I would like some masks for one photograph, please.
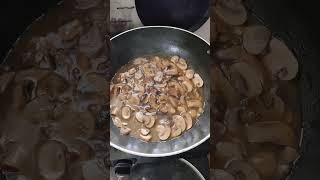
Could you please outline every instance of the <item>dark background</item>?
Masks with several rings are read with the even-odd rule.
[[[254,12],[260,16],[269,27],[286,41],[295,51],[301,64],[300,75],[300,83],[302,118],[304,121],[304,127],[306,131],[306,140],[304,143],[303,158],[299,161],[293,180],[311,179],[319,179],[320,173],[318,162],[320,162],[320,79],[320,60],[319,29],[318,25],[319,21],[319,7],[316,0],[249,0],[252,5]],[[41,15],[46,12],[48,8],[56,4],[59,0],[2,0],[0,7],[0,59],[2,60],[7,52],[15,41],[31,22]]]

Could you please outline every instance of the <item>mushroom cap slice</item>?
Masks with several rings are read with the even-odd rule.
[[[189,79],[193,79],[195,73],[194,70],[190,69],[188,69],[187,71],[186,69],[185,76]]]
[[[187,112],[182,112],[181,115],[184,119],[185,121],[186,126],[186,130],[192,129],[191,128],[193,124],[193,121],[191,115]]]
[[[128,135],[131,131],[131,129],[125,126],[122,126],[120,129],[120,134],[124,135]]]
[[[264,56],[262,60],[265,66],[272,76],[275,76],[282,80],[291,80],[295,77],[298,72],[298,62],[296,58],[290,49],[286,46],[284,42],[280,41],[279,39],[273,38],[270,43],[270,52],[265,56]]]
[[[234,175],[241,174],[242,177],[245,177],[242,179],[249,180],[260,180],[260,177],[256,170],[248,163],[242,160],[232,160],[227,167],[227,171]]]
[[[149,134],[150,132],[150,130],[145,128],[141,128],[140,131],[141,134],[145,136]]]
[[[181,70],[186,70],[188,67],[186,61],[182,58],[180,58],[176,64],[178,68],[183,69]]]
[[[158,125],[156,129],[157,130],[159,139],[164,141],[165,140],[166,140],[170,137],[171,129],[169,126],[159,125]]]
[[[240,63],[236,63],[230,66],[231,79],[234,85],[240,92],[249,97],[253,97],[257,96],[261,93],[263,89],[262,84],[263,79],[261,79],[261,77],[257,70],[252,67],[249,64],[241,62]]]
[[[176,56],[172,56],[170,60],[174,63],[177,63],[179,60],[179,56],[175,55]]]
[[[223,168],[227,163],[230,159],[243,159],[243,151],[241,145],[238,143],[225,141],[221,141],[216,144],[215,158],[216,166],[216,167]]]
[[[260,54],[264,51],[268,44],[271,38],[271,32],[264,26],[252,26],[246,28],[243,34],[243,46],[246,50],[248,53],[256,55]]]
[[[153,116],[145,116],[144,123],[144,125],[148,128],[152,128],[154,126],[156,118]]]
[[[113,122],[113,123],[116,127],[121,128],[122,126],[122,122],[120,118],[118,117],[114,117],[112,118]]]
[[[178,127],[175,123],[171,128],[171,137],[173,138],[178,136],[181,135],[182,131],[180,128],[181,127]]]
[[[216,4],[213,11],[219,18],[223,20],[226,24],[235,26],[244,24],[246,22],[247,18],[247,12],[241,1],[237,0],[218,0],[216,3]]]
[[[293,129],[284,123],[279,121],[264,121],[262,122],[257,122],[250,124],[245,128],[247,137],[248,138],[248,142],[257,143],[262,143],[267,142],[279,145],[295,147],[297,146],[297,142],[298,140],[296,135]]]
[[[216,180],[234,180],[236,179],[232,176],[234,175],[232,175],[226,171],[221,169],[214,169],[213,172],[213,179]]]
[[[135,116],[136,120],[141,123],[143,123],[145,118],[145,115],[141,112],[140,111],[136,113]]]
[[[131,111],[130,107],[126,106],[125,105],[122,109],[121,114],[122,112],[122,117],[125,119],[129,119],[131,115]]]
[[[37,157],[39,172],[40,175],[46,179],[60,179],[65,173],[66,168],[67,164],[66,163],[67,159],[66,154],[67,149],[65,145],[57,141],[51,140],[50,140],[41,145],[38,151]]]
[[[274,174],[277,168],[278,163],[275,154],[272,152],[259,152],[250,157],[249,161],[255,168],[260,175],[264,177],[272,177]]]
[[[149,135],[144,135],[140,134],[139,137],[141,139],[148,142],[149,141],[152,139],[152,135],[148,134]]]
[[[186,124],[185,119],[181,116],[179,115],[175,115],[172,117],[173,121],[177,127],[181,129],[182,132],[186,130]]]
[[[195,86],[198,87],[202,87],[204,83],[201,77],[197,72],[196,74],[195,72],[194,77],[192,80]]]

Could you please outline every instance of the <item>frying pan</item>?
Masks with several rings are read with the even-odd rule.
[[[210,56],[208,52],[209,48],[210,48],[209,43],[202,39],[198,36],[188,31],[177,28],[165,26],[148,26],[134,29],[122,33],[116,36],[111,39],[111,71],[112,77],[120,68],[131,60],[138,57],[152,55],[178,55],[184,58],[193,69],[200,74],[204,81],[204,97],[205,101],[204,112],[198,119],[197,123],[190,129],[177,138],[164,142],[151,142],[147,143],[132,137],[120,135],[119,129],[110,120],[110,144],[115,148],[130,154],[147,157],[161,157],[175,155],[189,150],[199,145],[208,139],[210,135],[209,90],[210,89],[209,78],[209,70]]]

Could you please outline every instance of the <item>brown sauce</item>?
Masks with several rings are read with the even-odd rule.
[[[128,135],[138,138],[144,141],[153,141],[168,140],[180,136],[182,133],[191,128],[203,111],[203,82],[200,76],[189,67],[184,59],[177,57],[179,56],[165,57],[152,56],[154,57],[140,58],[134,59],[120,69],[114,77],[111,84],[111,101],[110,105],[112,117],[115,125],[120,128],[121,134]],[[125,113],[129,110],[129,114]]]

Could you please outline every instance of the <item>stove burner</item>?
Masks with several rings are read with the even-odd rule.
[[[195,31],[203,25],[208,18],[209,6],[210,0],[185,0],[181,1],[163,0],[135,0],[136,7],[138,15],[140,19],[145,26],[152,26],[157,25],[172,26],[185,29],[192,31]]]

